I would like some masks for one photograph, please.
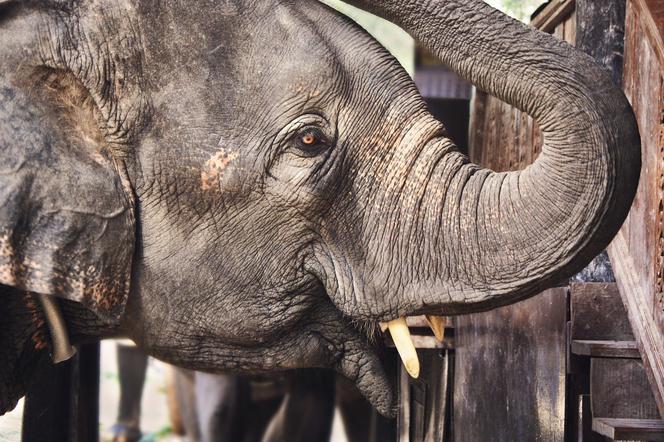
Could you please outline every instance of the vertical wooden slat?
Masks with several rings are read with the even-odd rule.
[[[567,292],[564,288],[555,288],[515,305],[483,313],[455,317],[456,367],[454,385],[454,441],[459,442],[500,441],[526,441],[559,442],[563,440],[565,431],[566,360]]]
[[[70,360],[54,366],[50,360],[45,360],[39,369],[32,385],[26,395],[22,428],[22,442],[40,442],[47,441],[70,442],[97,442],[99,438],[99,343],[80,345],[77,354]]]
[[[623,87],[636,115],[642,142],[642,166],[639,188],[627,220],[609,249],[616,276],[644,362],[647,374],[654,391],[660,413],[664,417],[664,325],[661,302],[664,291],[664,145],[663,139],[664,127],[664,65],[660,56],[663,51],[660,32],[646,0],[629,0],[627,9],[624,74]]]

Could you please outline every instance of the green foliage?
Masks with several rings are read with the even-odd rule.
[[[164,426],[157,432],[144,435],[138,442],[157,442],[162,440],[173,434],[172,428],[169,426]]]

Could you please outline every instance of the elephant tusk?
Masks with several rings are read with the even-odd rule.
[[[38,298],[41,304],[51,336],[53,350],[52,359],[54,364],[58,364],[72,358],[77,351],[70,343],[66,325],[58,304],[50,295],[38,294]]]
[[[404,317],[387,322],[387,327],[389,330],[396,348],[401,358],[406,370],[411,377],[416,379],[419,377],[420,365],[415,347],[412,341],[408,326]]]
[[[444,317],[432,315],[426,315],[426,319],[431,329],[432,330],[437,341],[441,343],[444,341],[445,329],[448,320]]]

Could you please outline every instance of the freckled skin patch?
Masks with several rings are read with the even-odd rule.
[[[32,293],[28,292],[24,292],[24,300],[26,307],[30,312],[32,322],[34,326],[34,330],[31,336],[31,340],[35,350],[41,350],[49,347],[48,340],[46,339],[44,326],[45,322],[42,312],[38,305],[38,302]]]
[[[220,179],[224,171],[233,160],[237,158],[237,152],[230,152],[225,149],[222,149],[214,154],[211,158],[207,160],[201,173],[201,189],[205,191],[219,188]]]

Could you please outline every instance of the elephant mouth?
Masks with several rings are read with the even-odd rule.
[[[319,284],[314,296],[318,300],[306,316],[305,333],[300,332],[291,338],[302,342],[303,337],[315,349],[304,353],[308,356],[301,360],[300,367],[326,367],[334,369],[353,383],[359,391],[377,411],[383,415],[393,417],[396,413],[395,377],[385,369],[394,364],[389,364],[379,322],[368,318],[353,318],[335,306],[322,284]]]
[[[388,354],[381,335],[379,323],[374,321],[355,321],[347,325],[342,342],[337,343],[343,351],[334,368],[341,374],[353,382],[358,390],[378,412],[385,416],[394,417],[397,409],[396,398],[396,387],[394,370],[388,359]]]
[[[410,334],[409,326],[405,318],[398,318],[387,322],[367,321],[353,321],[353,330],[359,335],[363,337],[367,347],[356,349],[350,338],[347,342],[344,353],[337,367],[338,371],[356,383],[358,389],[377,410],[383,415],[393,417],[397,411],[396,397],[395,372],[396,366],[387,358],[392,356],[386,351],[385,339],[382,333],[389,333],[392,342],[406,371],[412,378],[418,379],[420,371],[420,364],[415,346]],[[442,342],[444,338],[445,318],[429,315],[425,315],[426,321],[437,341]]]
[[[351,300],[352,296],[343,297],[339,293],[359,292],[359,286],[352,283],[357,278],[352,270],[342,264],[345,260],[334,259],[328,250],[323,259],[319,258],[314,265],[308,266],[309,274],[316,282],[316,296],[325,299],[322,318],[323,322],[335,325],[331,327],[324,327],[321,334],[325,341],[332,344],[336,351],[334,368],[341,374],[354,382],[361,394],[383,415],[393,417],[396,413],[396,367],[385,346],[385,337],[388,333],[407,372],[415,379],[419,376],[420,366],[416,350],[405,317],[384,317],[377,318],[367,314],[349,315],[355,302],[334,302],[341,300]],[[443,334],[444,326],[439,317],[427,316],[429,324],[437,338]]]

